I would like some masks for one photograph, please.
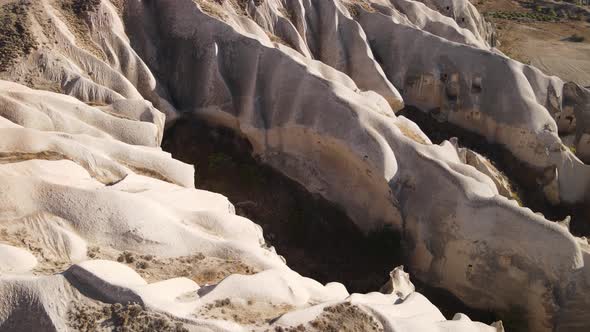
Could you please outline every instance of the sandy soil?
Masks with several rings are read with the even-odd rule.
[[[546,22],[522,19],[507,19],[488,17],[497,27],[499,44],[498,48],[507,55],[521,62],[533,65],[548,74],[558,76],[566,81],[573,81],[584,86],[590,86],[590,24],[586,15],[577,19],[567,19],[560,17],[554,22]],[[552,6],[552,3],[544,2],[531,2],[507,0],[472,0],[482,14],[497,12],[520,13],[535,13],[534,6]],[[575,35],[583,37],[583,41],[575,42],[570,39]],[[581,6],[580,10],[588,9]]]
[[[37,45],[30,31],[29,11],[27,11],[27,6],[34,6],[27,0],[14,1],[4,0],[0,0],[0,72],[7,70],[12,65],[16,62],[19,57],[29,54]]]
[[[201,286],[216,284],[231,274],[235,274],[250,275],[259,272],[255,268],[248,266],[242,262],[234,260],[226,260],[211,256],[207,257],[199,253],[194,255],[188,256],[169,258],[152,255],[144,255],[127,251],[119,251],[109,248],[94,246],[90,246],[88,254],[90,258],[97,259],[104,259],[116,261],[127,265],[132,268],[146,280],[150,283],[165,280],[176,277],[185,277],[191,279]]]
[[[504,52],[522,62],[531,64],[548,74],[558,76],[567,81],[573,81],[584,86],[590,86],[590,23],[584,22],[567,22],[559,23],[537,22],[525,24],[510,21],[502,20],[503,27],[499,30],[500,49]],[[568,40],[574,33],[585,37],[585,42],[573,42]]]
[[[342,331],[353,332],[380,332],[384,331],[383,326],[371,316],[357,306],[350,303],[342,303],[334,306],[325,307],[320,315],[306,325],[301,325],[290,328],[276,328],[274,332],[338,332]]]
[[[215,319],[220,319],[233,321],[243,325],[263,326],[269,323],[274,319],[291,310],[294,310],[292,306],[285,304],[273,304],[265,302],[260,302],[252,301],[223,299],[205,306],[199,310],[199,312],[194,314],[199,317],[207,317]]]
[[[200,285],[207,285],[216,284],[231,274],[251,275],[260,271],[239,261],[223,259],[211,256],[207,257],[200,253],[194,255],[172,258],[141,254],[128,251],[120,251],[109,247],[88,245],[87,258],[82,259],[103,259],[115,261],[125,264],[132,268],[150,283],[180,276],[190,278]],[[54,241],[49,235],[57,232],[50,227],[44,227],[43,220],[32,217],[25,221],[0,222],[0,243],[6,244],[25,249],[32,253],[38,259],[38,264],[32,272],[36,275],[49,275],[65,271],[72,264],[76,262],[69,257],[67,240]]]
[[[163,314],[146,310],[138,304],[113,304],[92,303],[88,304],[78,304],[72,307],[68,314],[68,321],[71,328],[77,331],[129,331],[146,332],[151,331],[174,332],[188,332],[182,322],[176,321]]]

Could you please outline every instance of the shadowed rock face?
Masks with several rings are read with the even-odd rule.
[[[175,72],[173,76],[161,75],[179,107],[211,122],[232,128],[251,141],[255,155],[315,192],[344,206],[350,216],[366,230],[390,223],[403,229],[411,248],[412,264],[420,276],[436,284],[463,294],[469,304],[486,308],[505,301],[507,307],[521,305],[531,309],[530,298],[521,304],[522,296],[498,295],[497,290],[520,283],[510,277],[510,269],[531,270],[533,280],[539,275],[534,263],[521,265],[513,245],[499,245],[511,237],[521,245],[519,220],[541,233],[565,234],[538,216],[485,192],[489,182],[483,180],[479,198],[459,198],[476,187],[443,174],[446,168],[457,169],[449,159],[440,170],[440,148],[426,147],[395,138],[395,132],[388,132],[395,120],[379,107],[367,105],[363,108],[354,104],[352,95],[345,95],[336,88],[336,100],[325,98],[321,104],[308,104],[321,89],[316,83],[322,72],[313,79],[298,79],[297,85],[286,85],[302,58],[294,53],[294,66],[284,60],[278,62],[272,59],[285,56],[259,42],[255,42],[236,32],[225,23],[208,17],[197,10],[186,8],[180,17],[166,1],[154,5],[151,23],[173,27],[150,37],[154,40],[174,40],[165,47],[155,48],[154,66],[166,72]],[[490,128],[498,128],[491,140],[515,141],[513,135],[529,135],[535,144],[559,143],[554,121],[537,99],[526,75],[541,75],[503,57],[485,50],[451,43],[410,26],[395,23],[380,13],[360,12],[357,17],[387,76],[405,75],[400,83],[407,103],[416,103],[420,94],[427,95],[443,87],[441,118],[453,116],[449,108],[455,108],[459,114],[466,113],[470,103],[480,102],[494,120],[505,122],[504,128],[489,121]],[[415,91],[404,82],[413,71],[437,71],[439,66],[447,66],[449,75],[432,79],[432,90]],[[566,152],[556,152],[554,157],[542,157],[543,151],[524,146],[515,150],[524,158],[543,167]],[[491,213],[487,222],[496,225],[477,236],[461,234],[474,220],[483,221],[488,206]],[[469,72],[482,63],[491,68],[465,89],[458,73]],[[553,286],[545,288],[552,278],[548,276],[530,296],[545,298],[554,292]],[[532,310],[552,318],[560,300],[555,299],[546,305]],[[449,53],[444,57],[418,50],[417,45],[441,45],[438,49]],[[464,269],[450,275],[451,264],[445,263],[448,257],[460,257]],[[192,89],[185,75],[207,79],[201,88]],[[393,51],[371,41],[378,38],[399,42]],[[190,53],[187,45],[215,45],[197,51],[192,61],[185,62]],[[193,22],[194,30],[211,32],[196,35],[195,42],[188,42],[193,34],[180,22]],[[577,241],[569,238],[573,261],[581,262]],[[505,89],[499,83],[501,77],[512,77],[522,70],[516,80],[509,80]],[[551,319],[536,322],[536,328],[545,328],[552,324]],[[441,105],[427,100],[421,105],[425,110]],[[353,113],[338,111],[343,103],[352,105]],[[490,241],[501,228],[501,241],[495,244]],[[534,243],[527,243],[521,251],[536,251]],[[375,178],[381,173],[387,181],[387,188]],[[495,263],[499,256],[507,256],[505,266]],[[544,260],[557,253],[553,249],[542,254]],[[387,59],[384,54],[396,55],[397,64]],[[344,148],[339,143],[346,134],[349,138]],[[510,104],[522,111],[508,113]],[[481,100],[471,96],[471,90],[482,95]],[[425,201],[421,198],[429,195],[441,198]],[[483,288],[494,289],[494,294],[481,292]],[[506,99],[492,104],[494,96]],[[376,31],[381,27],[390,25],[386,32]],[[470,126],[478,126],[477,122],[462,121]],[[452,59],[465,57],[460,65]],[[166,49],[158,58],[158,49]],[[190,67],[174,71],[180,65]],[[325,119],[337,119],[337,125]],[[517,129],[523,124],[529,131]],[[496,279],[498,287],[489,287]],[[458,172],[468,172],[461,165]],[[429,229],[426,236],[419,229]],[[336,179],[334,174],[347,174]],[[354,196],[341,194],[355,192]],[[441,224],[432,225],[434,219]],[[336,11],[345,10],[337,6]]]
[[[557,190],[546,190],[554,203],[573,203],[586,201],[588,167],[575,157],[562,143],[553,117],[561,111],[563,82],[554,77],[547,77],[534,68],[512,61],[501,55],[475,49],[464,45],[446,44],[439,38],[410,27],[392,22],[389,18],[378,14],[367,13],[358,20],[367,33],[374,52],[382,61],[384,70],[393,83],[401,89],[406,104],[433,113],[442,121],[447,121],[485,137],[488,141],[503,144],[518,159],[523,161],[535,169],[556,168],[559,176],[553,179]],[[392,26],[386,33],[382,32],[384,25]],[[424,48],[433,50],[423,52]]]
[[[51,243],[53,252],[36,257],[46,272],[47,265],[74,264],[62,278],[54,275],[27,282],[1,279],[4,293],[15,299],[42,291],[43,283],[72,288],[67,298],[96,305],[96,298],[113,302],[137,299],[149,310],[165,312],[193,327],[227,330],[278,328],[320,323],[335,327],[340,313],[349,312],[372,328],[390,329],[402,318],[411,329],[495,330],[461,316],[449,323],[421,294],[351,295],[339,283],[323,285],[292,272],[275,252],[266,246],[260,227],[234,214],[234,207],[222,196],[194,189],[192,167],[174,160],[159,149],[165,125],[160,111],[167,115],[168,125],[189,116],[210,125],[221,126],[247,141],[255,158],[341,208],[363,233],[389,226],[402,234],[407,262],[413,274],[429,285],[446,289],[474,308],[523,314],[522,320],[534,331],[587,329],[590,319],[584,311],[589,299],[588,242],[571,235],[566,227],[552,222],[500,195],[496,181],[468,164],[449,141],[436,146],[412,121],[394,114],[406,103],[502,145],[532,169],[544,171],[542,193],[554,202],[587,202],[588,168],[561,144],[555,117],[572,113],[581,118],[586,110],[585,91],[511,60],[492,49],[493,33],[468,2],[436,2],[319,0],[297,1],[258,1],[156,0],[152,1],[77,1],[74,7],[39,1],[32,5],[27,31],[40,43],[0,76],[5,79],[73,96],[43,92],[5,81],[0,84],[0,129],[2,133],[0,175],[0,221],[10,225],[1,239],[14,244],[22,237],[41,252]],[[153,259],[158,267],[173,262],[165,281],[149,284],[128,266],[146,270]],[[60,328],[69,309],[65,303],[47,309],[49,319]],[[190,267],[199,252],[211,266],[209,277]],[[19,312],[18,301],[2,304],[2,313]],[[43,237],[25,235],[14,224],[26,230],[40,227]],[[233,317],[233,311],[250,312],[253,322]],[[70,8],[85,8],[84,17],[72,16]],[[214,285],[198,285],[192,280],[210,280]],[[345,301],[355,304],[350,308],[331,304]],[[27,291],[13,291],[25,282]],[[84,262],[87,256],[102,260]],[[244,264],[229,269],[232,262]],[[121,257],[121,264],[109,261]]]
[[[235,205],[237,214],[246,217],[262,226],[266,241],[275,247],[295,271],[324,283],[335,281],[343,283],[350,292],[370,292],[381,288],[392,266],[402,265],[400,234],[389,228],[378,229],[365,236],[359,227],[338,207],[317,195],[311,195],[305,188],[273,169],[252,158],[249,144],[225,128],[207,126],[201,121],[186,118],[178,121],[168,129],[162,147],[177,159],[195,165],[195,183],[197,187],[216,192],[223,192]],[[361,264],[364,268],[358,269]]]

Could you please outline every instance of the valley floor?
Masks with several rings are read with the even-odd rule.
[[[590,86],[590,20],[590,13],[573,19],[561,17],[559,10],[551,12],[552,3],[539,1],[530,2],[509,0],[474,0],[473,2],[481,13],[485,15],[496,24],[499,43],[497,47],[508,56],[524,63],[533,65],[547,74],[557,76],[567,81],[572,81],[584,86]],[[543,8],[547,8],[551,14],[556,13],[556,19],[544,21],[545,16],[534,18],[535,13],[542,12]],[[587,7],[581,6],[580,10],[587,10]]]

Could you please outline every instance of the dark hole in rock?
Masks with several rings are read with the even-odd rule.
[[[501,171],[509,178],[521,201],[522,205],[527,207],[536,212],[542,213],[548,220],[559,221],[564,220],[567,216],[571,216],[570,231],[577,236],[590,236],[590,208],[582,204],[576,205],[569,205],[563,204],[555,206],[548,202],[536,180],[542,176],[543,170],[535,170],[517,159],[502,145],[488,142],[484,137],[447,122],[439,122],[429,114],[414,107],[409,106],[396,114],[405,116],[415,122],[424,131],[434,144],[438,144],[453,137],[458,137],[460,145],[473,150],[485,156]]]
[[[477,76],[472,79],[471,93],[481,93],[482,89],[482,78],[478,76]]]
[[[365,236],[341,209],[317,195],[313,195],[300,185],[271,168],[260,163],[250,155],[251,148],[248,142],[238,137],[228,129],[210,126],[193,118],[183,118],[166,131],[162,147],[175,158],[194,165],[196,169],[196,187],[226,195],[236,207],[236,212],[263,226],[268,243],[276,248],[277,252],[285,257],[289,266],[301,274],[323,283],[335,281],[343,283],[351,293],[356,292],[364,293],[378,291],[387,280],[390,270],[404,262],[401,234],[391,229],[381,229]],[[456,297],[447,291],[429,286],[413,278],[416,288],[438,307],[449,320],[458,312],[467,313],[471,319],[489,323],[497,320],[497,316],[485,310],[475,310],[465,305]]]
[[[196,166],[196,188],[217,192],[227,196],[236,208],[236,213],[246,217],[262,226],[267,242],[276,248],[278,253],[285,257],[289,266],[301,274],[322,282],[339,281],[346,285],[349,291],[358,292],[376,291],[386,282],[389,272],[396,266],[401,264],[400,234],[391,229],[383,229],[364,236],[360,230],[341,209],[317,195],[311,194],[299,184],[271,168],[260,163],[250,155],[251,147],[247,141],[236,136],[228,129],[211,127],[193,119],[183,119],[167,130],[162,147],[178,159]]]
[[[379,52],[376,52],[374,48],[373,43],[370,43],[369,45],[374,58],[377,63],[383,66],[383,61]]]
[[[446,93],[447,100],[452,101],[457,101],[458,99],[458,88],[454,87],[447,87],[445,90],[445,95]]]

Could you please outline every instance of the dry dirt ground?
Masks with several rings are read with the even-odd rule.
[[[590,86],[590,6],[565,2],[555,2],[534,0],[530,1],[500,0],[472,0],[473,4],[491,21],[496,24],[498,33],[499,49],[507,55],[524,63],[533,65],[550,75],[555,75],[567,81],[573,81],[584,86]]]
[[[88,246],[87,255],[89,259],[103,259],[115,261],[125,264],[132,268],[150,283],[170,279],[176,277],[185,277],[191,279],[201,286],[215,284],[231,274],[251,275],[260,271],[239,261],[207,256],[200,253],[188,256],[170,258],[153,255],[145,255],[128,251],[119,251],[112,248],[90,245]],[[73,263],[66,250],[68,245],[66,240],[53,241],[45,235],[56,231],[42,225],[47,220],[33,216],[24,221],[16,221],[12,220],[0,222],[0,243],[6,244],[25,249],[32,253],[37,258],[38,264],[32,272],[36,275],[49,275],[63,272]]]
[[[68,313],[69,326],[74,330],[79,331],[98,332],[105,331],[123,331],[146,332],[156,331],[167,332],[188,332],[181,322],[175,320],[163,314],[146,310],[141,305],[133,303],[124,305],[119,303],[114,304],[94,303],[74,305]]]

